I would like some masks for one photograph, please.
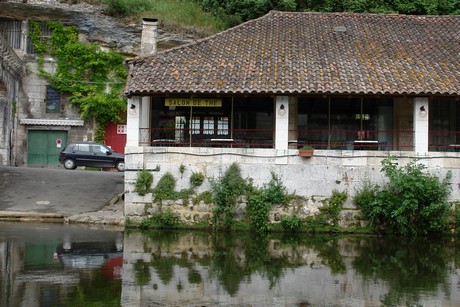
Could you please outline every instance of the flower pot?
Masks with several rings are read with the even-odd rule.
[[[314,150],[312,149],[299,149],[299,156],[309,158],[313,156],[314,152]]]

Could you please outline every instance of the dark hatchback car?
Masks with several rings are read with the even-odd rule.
[[[60,163],[67,169],[74,169],[78,166],[82,166],[106,168],[115,168],[122,173],[125,169],[124,155],[114,151],[108,147],[102,144],[86,142],[81,142],[77,143],[70,143],[60,152],[59,159]]]

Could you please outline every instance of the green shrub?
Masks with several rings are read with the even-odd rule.
[[[403,167],[399,167],[396,158],[392,157],[382,161],[382,170],[388,179],[388,183],[383,188],[373,187],[364,187],[354,198],[355,203],[362,211],[364,216],[377,231],[388,231],[396,234],[407,235],[416,235],[443,232],[447,222],[449,210],[449,205],[447,201],[451,188],[449,183],[451,176],[450,171],[442,181],[437,177],[426,172],[426,166],[414,160]]]
[[[177,224],[179,220],[179,215],[171,210],[172,209],[168,208],[166,210],[161,213],[158,217],[158,219],[160,223],[163,227],[171,227]]]
[[[147,219],[145,219],[140,223],[140,227],[143,228],[171,228],[178,225],[179,223],[179,214],[178,214],[174,212],[169,208],[167,208],[167,209],[161,212],[153,214],[151,218]]]
[[[282,184],[281,180],[277,175],[272,172],[271,175],[271,179],[268,184],[264,186],[266,197],[267,195],[267,201],[271,203],[272,204],[285,204],[286,202],[286,187]]]
[[[270,210],[274,204],[282,204],[286,203],[286,189],[277,175],[272,172],[272,177],[268,184],[267,184],[262,188],[253,187],[252,184],[247,186],[248,202],[246,209],[246,214],[249,218],[252,227],[259,232],[268,232],[271,228],[269,224],[269,214]]]
[[[212,192],[210,191],[205,191],[197,195],[193,200],[193,204],[196,205],[200,203],[200,201],[202,201],[206,204],[211,204],[213,203]]]
[[[290,216],[285,216],[284,214],[281,218],[281,224],[284,230],[287,231],[291,231],[295,232],[300,231],[303,227],[303,223],[301,219],[295,214],[294,214]]]
[[[151,192],[151,186],[153,182],[153,176],[150,172],[146,170],[141,170],[143,171],[138,172],[137,177],[135,184],[135,190],[139,195],[143,196],[150,192]]]
[[[266,232],[270,230],[269,219],[269,212],[273,204],[267,201],[268,195],[266,190],[254,188],[251,193],[248,197],[248,201],[246,209],[246,213],[249,217],[252,228],[261,233]]]
[[[328,205],[323,207],[319,208],[320,212],[326,216],[330,221],[332,224],[337,225],[339,218],[340,213],[342,209],[344,202],[347,200],[348,196],[346,191],[341,192],[333,189],[331,198],[328,199]]]
[[[155,199],[162,199],[160,200],[169,199],[176,199],[177,195],[175,191],[176,181],[170,172],[166,172],[163,176],[159,181],[156,187],[152,191],[155,196]]]
[[[211,180],[211,185],[213,193],[214,212],[214,226],[217,228],[230,228],[234,221],[234,209],[238,197],[244,194],[246,187],[245,181],[241,176],[241,171],[239,167],[236,163],[232,163],[219,181]]]
[[[305,225],[309,232],[310,231],[315,232],[319,231],[324,232],[338,232],[338,227],[339,215],[342,209],[343,204],[346,200],[348,196],[346,192],[341,192],[333,189],[332,195],[327,201],[324,206],[319,208],[319,213],[314,216],[310,216],[305,219]]]
[[[203,184],[205,178],[204,174],[200,173],[196,173],[194,171],[190,177],[190,183],[193,188],[200,186]]]

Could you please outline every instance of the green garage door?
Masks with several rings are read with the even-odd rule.
[[[59,165],[58,157],[60,152],[64,147],[67,143],[67,131],[56,131],[34,130],[30,130],[28,133],[28,165],[43,165],[41,166],[50,165]]]

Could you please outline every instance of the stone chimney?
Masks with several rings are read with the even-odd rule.
[[[141,54],[144,56],[155,55],[157,47],[158,25],[157,24],[158,20],[153,18],[142,18],[142,26],[141,49]]]

